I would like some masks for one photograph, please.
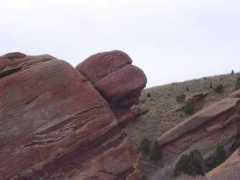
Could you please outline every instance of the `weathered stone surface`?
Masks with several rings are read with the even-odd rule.
[[[200,150],[206,158],[210,156],[215,150],[218,144],[223,144],[228,152],[229,150],[239,132],[240,128],[240,116],[239,112],[240,108],[240,99],[228,97],[223,100],[203,109],[174,128],[166,133],[157,140],[162,147],[163,153],[163,163],[166,165],[173,163],[183,154],[196,149]]]
[[[162,153],[162,158],[160,162],[159,162],[162,167],[157,170],[153,177],[159,178],[167,173],[168,171],[170,175],[174,170],[175,164],[183,154],[186,154],[193,150],[199,150],[203,156],[206,161],[211,161],[211,158],[215,152],[218,145],[223,145],[227,155],[230,155],[234,149],[233,148],[239,137],[240,133],[240,96],[238,96],[239,92],[237,91],[228,97],[205,108],[196,113],[179,124],[174,128],[162,135],[158,140],[161,147]],[[214,175],[208,179],[218,179],[223,177],[218,175]],[[225,177],[228,179],[233,177],[230,173]],[[240,171],[240,166],[238,168]]]
[[[108,75],[118,70],[127,65],[132,63],[131,59],[127,54],[123,52],[118,50],[113,50],[115,51],[104,52],[93,55],[89,57],[80,64],[76,68],[82,72],[91,82],[95,83],[102,79]]]
[[[51,60],[55,60],[57,59],[49,55],[33,56],[27,56],[21,53],[17,52],[14,53],[9,53],[0,57],[0,78],[6,76],[7,76],[18,71],[22,69],[26,69],[27,68],[33,64],[44,62]]]
[[[26,55],[20,52],[10,52],[12,53],[8,53],[2,56],[2,58],[11,59],[15,59],[22,58],[26,57]]]
[[[235,98],[240,98],[240,90],[238,90],[234,92],[230,95],[230,97]]]
[[[55,178],[59,179],[67,177],[71,179],[82,180],[92,179],[101,180],[116,180],[120,178],[126,178],[134,173],[134,169],[133,164],[136,158],[126,135],[123,131],[110,107],[108,103],[96,89],[91,81],[77,70],[67,63],[48,55],[38,56],[27,56],[20,53],[14,53],[0,57],[0,156],[0,180],[17,179],[30,180],[34,180],[41,177],[48,179]],[[135,78],[134,73],[130,80]]]
[[[221,179],[236,180],[240,179],[240,155],[239,150],[238,150],[234,152],[226,161],[210,172],[208,174],[208,178],[214,180]]]
[[[107,100],[110,104],[112,109],[119,119],[120,118],[129,112],[130,107],[137,102],[138,98],[140,95],[141,91],[145,86],[147,81],[145,76],[142,70],[135,66],[131,65],[132,61],[128,55],[120,51],[112,51],[106,52],[101,53],[91,56],[82,63],[77,66],[77,69],[89,79]]]

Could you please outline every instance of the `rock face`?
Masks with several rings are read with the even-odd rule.
[[[162,147],[163,153],[163,162],[166,166],[176,161],[181,155],[186,153],[192,150],[200,150],[206,159],[215,151],[217,145],[220,144],[224,145],[227,152],[230,152],[231,147],[235,141],[240,132],[240,98],[231,96],[223,100],[203,109],[174,128],[166,133],[157,140]]]
[[[219,179],[223,179],[236,180],[240,179],[240,155],[239,150],[238,150],[234,152],[226,161],[210,172],[208,174],[208,178],[211,179],[215,180]]]
[[[110,51],[101,53],[91,56],[79,65],[78,64],[77,69],[89,79],[100,92],[103,96],[110,104],[112,109],[117,117],[120,118],[129,113],[130,107],[137,102],[140,95],[141,91],[145,86],[147,81],[145,76],[142,70],[135,66],[131,65],[132,61],[128,55],[121,51]]]
[[[127,104],[124,108],[132,106],[134,102],[138,99],[139,93],[146,84],[146,79],[143,72],[130,64],[131,60],[126,54],[118,51],[108,53],[112,58],[107,59],[107,65],[100,63],[101,61],[88,59],[77,67],[93,73],[96,72],[97,76],[88,76],[65,62],[48,55],[34,56],[27,56],[21,53],[11,53],[0,57],[0,165],[0,180],[16,179],[29,180],[34,180],[39,178],[52,179],[61,179],[68,178],[76,180],[111,180],[126,179],[130,177],[134,179],[134,163],[136,156],[130,144],[126,135],[119,124],[119,120],[113,112],[111,108],[113,102],[123,102]],[[134,116],[123,114],[129,117],[127,118],[121,117],[121,122]],[[127,74],[128,81],[133,81],[133,86],[124,80]],[[107,76],[103,78],[101,71]],[[126,99],[130,94],[132,99]],[[123,55],[115,55],[116,52],[121,54]],[[110,96],[115,96],[113,101]],[[115,83],[112,86],[107,83]],[[112,87],[112,89],[103,89]]]

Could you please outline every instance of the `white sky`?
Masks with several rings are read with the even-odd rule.
[[[0,0],[0,54],[4,54],[11,51],[20,51],[29,54],[41,54],[48,53],[76,65],[90,55],[98,52],[116,49],[124,50],[131,56],[135,64],[142,68],[148,76],[148,86],[152,86],[217,74],[228,73],[233,69],[240,72],[240,0],[234,0],[118,0]]]

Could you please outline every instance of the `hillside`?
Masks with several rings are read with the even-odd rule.
[[[0,57],[0,160],[0,180],[38,180],[42,179],[55,180],[112,180],[133,178],[137,179],[138,175],[134,165],[138,159],[123,128],[131,118],[136,119],[130,108],[139,97],[146,84],[146,78],[144,72],[132,64],[131,58],[124,52],[116,50],[114,51],[104,52],[93,55],[83,61],[75,68],[68,63],[49,55],[28,55],[18,52],[8,53]],[[127,77],[131,83],[126,82]]]
[[[219,75],[218,76],[206,77],[199,79],[176,83],[145,89],[142,94],[138,107],[143,110],[147,110],[147,113],[138,118],[138,120],[127,127],[127,131],[130,136],[132,140],[135,144],[139,144],[143,138],[148,138],[154,140],[161,136],[165,132],[172,128],[181,122],[185,119],[190,116],[183,112],[179,111],[175,111],[185,103],[180,103],[176,101],[176,97],[183,94],[187,96],[191,96],[193,94],[204,92],[208,92],[208,96],[202,100],[198,102],[199,106],[198,110],[211,104],[222,99],[227,96],[236,89],[236,83],[237,79],[240,75],[239,72],[235,74]],[[221,83],[224,87],[224,91],[221,93],[216,93],[215,88]]]
[[[147,89],[141,93],[147,83],[145,74],[142,70],[132,64],[131,58],[125,53],[121,51],[111,51],[96,54],[87,58],[75,68],[69,64],[50,55],[29,56],[19,52],[9,53],[0,57],[0,100],[1,104],[0,149],[0,180],[12,179],[21,180],[45,179],[102,180],[172,180],[184,174],[192,176],[197,175],[207,175],[215,180],[224,173],[225,177],[230,177],[224,170],[230,168],[231,177],[240,167],[233,159],[239,159],[239,156],[231,156],[240,146],[240,74],[233,74],[211,77]],[[140,98],[139,104],[134,106]],[[226,178],[234,180],[240,178]],[[136,145],[135,150],[131,143]],[[231,169],[233,162],[235,167]]]
[[[162,86],[155,87],[144,90],[140,99],[140,103],[137,107],[141,109],[145,114],[141,115],[138,120],[133,123],[127,127],[127,131],[132,141],[136,146],[136,148],[139,148],[140,144],[146,138],[152,142],[157,140],[162,135],[182,122],[187,119],[192,115],[197,113],[202,109],[207,107],[217,102],[222,100],[234,91],[236,90],[236,85],[238,81],[240,74],[229,74],[227,75],[222,75],[209,77],[205,77],[205,78],[170,84]],[[156,161],[152,161],[145,157],[141,156],[139,163],[139,170],[145,177],[149,177],[158,171],[163,167],[166,167],[163,164],[164,160]],[[193,101],[194,113],[188,114],[180,110],[191,100],[194,95],[198,95],[207,94],[207,96],[203,95],[202,97],[198,99]],[[177,101],[177,97],[184,94],[186,96],[185,100],[181,102]],[[221,85],[224,87],[220,91],[215,89]],[[198,146],[202,147],[200,141]],[[192,135],[197,136],[197,133]]]

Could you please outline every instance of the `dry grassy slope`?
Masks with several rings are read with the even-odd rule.
[[[181,94],[190,95],[197,92],[209,92],[209,94],[202,103],[203,107],[204,107],[225,97],[235,90],[236,79],[240,76],[240,74],[230,74],[228,75],[222,75],[210,77],[177,83],[145,89],[140,99],[139,107],[143,109],[147,109],[150,111],[148,113],[142,116],[134,123],[130,125],[127,129],[127,131],[131,138],[134,143],[137,144],[145,137],[153,140],[157,138],[161,135],[168,130],[172,128],[182,121],[188,116],[182,112],[176,112],[176,109],[183,104],[176,102],[176,96]],[[210,86],[211,82],[213,87],[215,87],[219,84],[223,84],[224,88],[224,93],[220,94],[216,93]]]

